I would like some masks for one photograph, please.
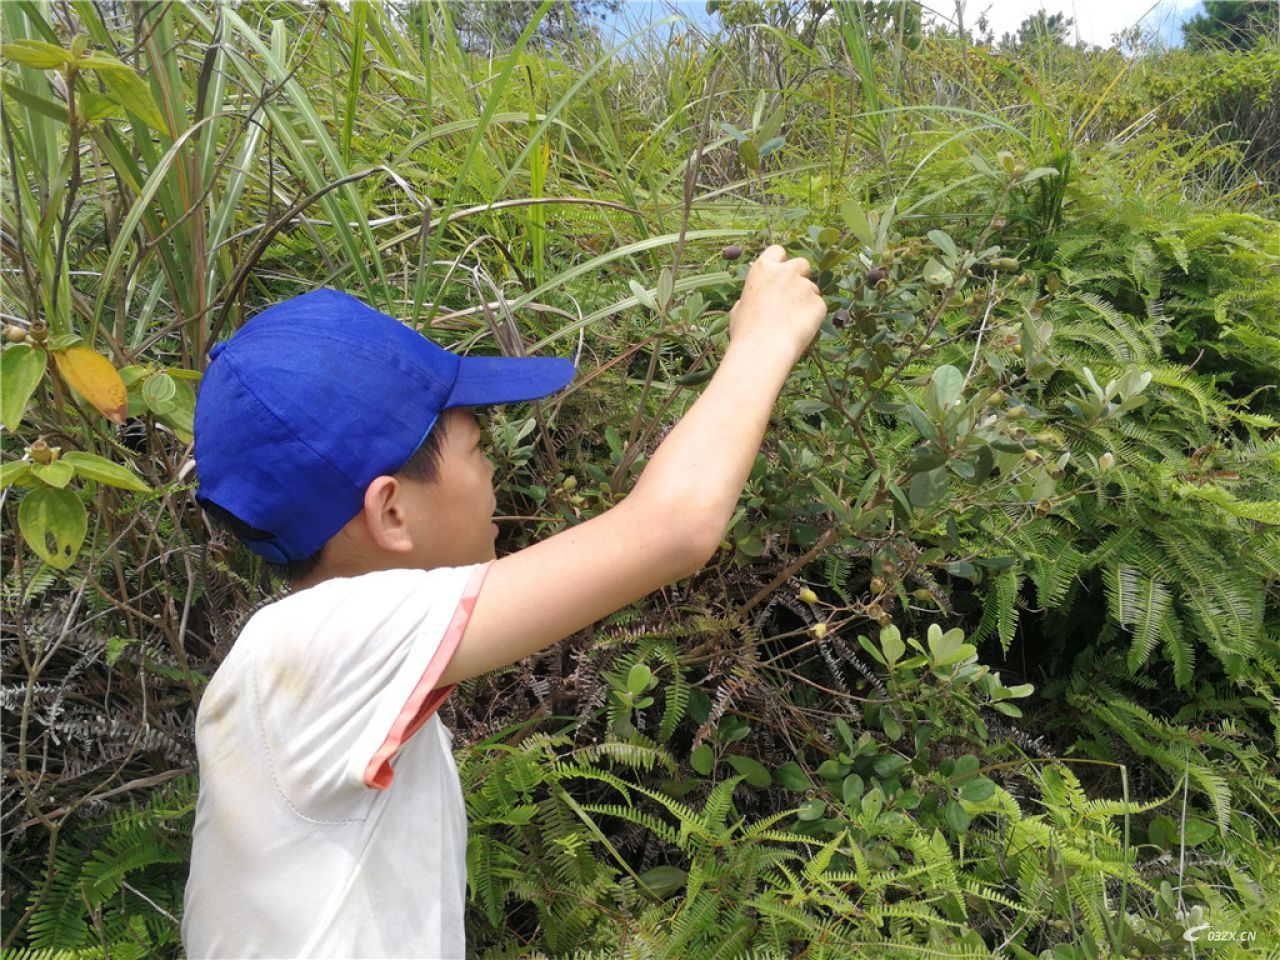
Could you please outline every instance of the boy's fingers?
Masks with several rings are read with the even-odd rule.
[[[773,244],[766,248],[756,260],[768,259],[777,262],[791,264],[801,264],[802,274],[807,276],[812,266],[806,257],[793,257],[789,259],[785,247],[779,244]]]

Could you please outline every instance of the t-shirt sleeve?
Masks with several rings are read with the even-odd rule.
[[[436,686],[462,637],[491,562],[430,570],[394,569],[327,581],[282,601],[256,637],[254,653],[257,711],[272,773],[286,800],[300,812],[328,806],[324,801],[389,788],[395,776],[391,761],[406,742],[427,722],[456,685]]]

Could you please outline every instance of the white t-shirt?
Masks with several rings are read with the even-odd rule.
[[[433,689],[466,628],[483,580],[494,561],[459,567],[387,570],[325,581],[263,607],[251,617],[206,688],[195,723],[200,783],[181,931],[185,951],[192,958],[463,958],[467,823],[459,776],[451,751],[452,734],[435,713],[454,685]]]

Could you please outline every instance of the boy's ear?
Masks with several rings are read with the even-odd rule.
[[[406,511],[405,497],[406,491],[404,482],[387,474],[374,479],[366,489],[362,514],[369,537],[378,548],[392,552],[408,552],[413,549]]]

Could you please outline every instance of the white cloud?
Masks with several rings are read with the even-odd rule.
[[[1063,13],[1074,20],[1071,39],[1103,47],[1111,46],[1114,35],[1137,24],[1148,34],[1155,33],[1167,43],[1180,43],[1179,24],[1188,18],[1199,5],[1199,0],[964,0],[964,17],[966,28],[976,24],[984,10],[992,32],[997,40],[1005,33],[1016,33],[1018,26],[1024,19],[1042,9],[1049,14]],[[939,3],[933,8],[941,15],[954,19],[954,9]]]
[[[1061,13],[1075,20],[1070,38],[1103,47],[1112,46],[1112,36],[1138,23],[1146,34],[1155,34],[1167,45],[1181,45],[1180,25],[1200,8],[1200,0],[963,0],[965,29],[973,29],[984,10],[996,41],[1005,33],[1015,33],[1022,20],[1043,8],[1048,14]],[[672,13],[679,13],[713,33],[718,25],[717,16],[705,13],[705,0],[623,0],[619,14],[603,18],[606,26],[613,31],[622,32],[625,24],[632,29]],[[954,0],[924,0],[926,16],[954,23],[956,13]]]

